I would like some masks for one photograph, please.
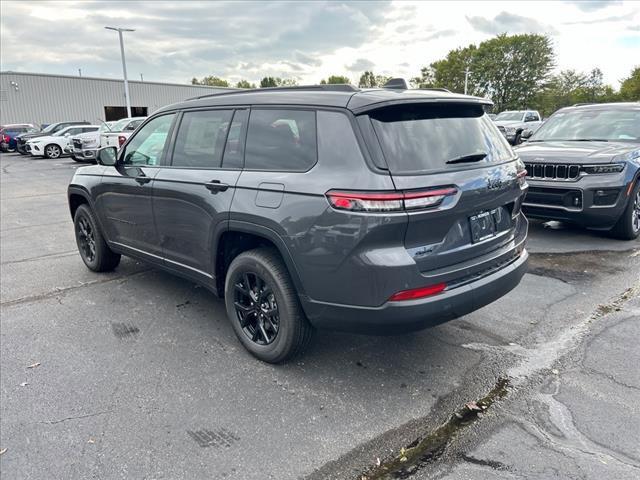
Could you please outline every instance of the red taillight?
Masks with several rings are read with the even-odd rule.
[[[122,136],[118,136],[118,143],[120,148],[125,142],[127,138],[128,137]]]
[[[439,205],[446,196],[456,195],[457,189],[453,187],[444,187],[435,189],[415,191],[395,192],[349,192],[332,190],[326,193],[329,202],[334,208],[344,210],[368,212],[380,212],[409,210],[432,207]]]
[[[412,300],[422,298],[440,293],[446,289],[446,283],[440,283],[434,285],[407,290],[402,291],[398,292],[391,297],[388,301],[397,301]]]

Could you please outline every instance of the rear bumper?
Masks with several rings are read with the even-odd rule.
[[[626,194],[630,184],[620,175],[612,175],[612,179],[608,179],[603,175],[592,178],[583,178],[576,182],[557,182],[529,181],[529,190],[522,207],[523,211],[528,217],[564,221],[578,224],[587,227],[599,229],[609,229],[614,226],[622,214],[627,204],[628,198]]]
[[[301,299],[309,320],[315,327],[335,330],[374,334],[395,334],[428,328],[462,316],[485,306],[503,296],[517,286],[527,270],[528,262],[528,253],[524,248],[519,256],[509,264],[479,279],[426,298],[408,301],[394,302],[389,301],[378,307],[367,307],[319,302],[308,299]]]

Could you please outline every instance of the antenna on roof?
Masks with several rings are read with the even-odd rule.
[[[392,78],[383,85],[383,88],[393,89],[408,90],[409,86],[407,82],[404,78]]]

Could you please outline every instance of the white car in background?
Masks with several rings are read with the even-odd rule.
[[[146,117],[134,117],[130,118],[125,118],[118,121],[113,124],[110,131],[101,133],[100,138],[100,148],[109,146],[113,146],[119,149],[129,136],[134,132],[137,127],[143,123]]]
[[[72,137],[79,134],[98,131],[100,125],[71,125],[49,136],[38,137],[28,140],[26,146],[26,150],[34,156],[42,156],[46,158],[55,159],[59,158],[64,154],[66,149],[70,143]]]
[[[74,161],[79,162],[88,162],[93,163],[96,159],[96,153],[100,146],[100,138],[102,133],[108,133],[115,122],[103,122],[98,130],[73,136],[69,145],[65,153],[69,153]]]

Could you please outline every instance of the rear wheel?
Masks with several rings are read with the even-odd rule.
[[[51,144],[46,146],[44,150],[44,154],[45,158],[53,159],[57,159],[58,158],[62,155],[62,151],[61,147],[55,144]]]
[[[628,203],[623,213],[611,232],[614,237],[624,240],[632,240],[637,238],[640,234],[640,179],[637,179],[634,187],[629,198]]]
[[[234,259],[229,267],[225,284],[225,300],[227,313],[236,334],[245,348],[260,360],[271,363],[281,363],[302,352],[312,338],[313,328],[304,315],[288,272],[279,255],[273,250],[266,248],[260,248],[242,253]]]
[[[120,254],[114,253],[107,245],[95,219],[94,215],[88,205],[84,204],[78,207],[74,216],[74,226],[76,239],[79,252],[84,263],[91,270],[97,272],[104,272],[113,270],[119,263],[121,258]]]

